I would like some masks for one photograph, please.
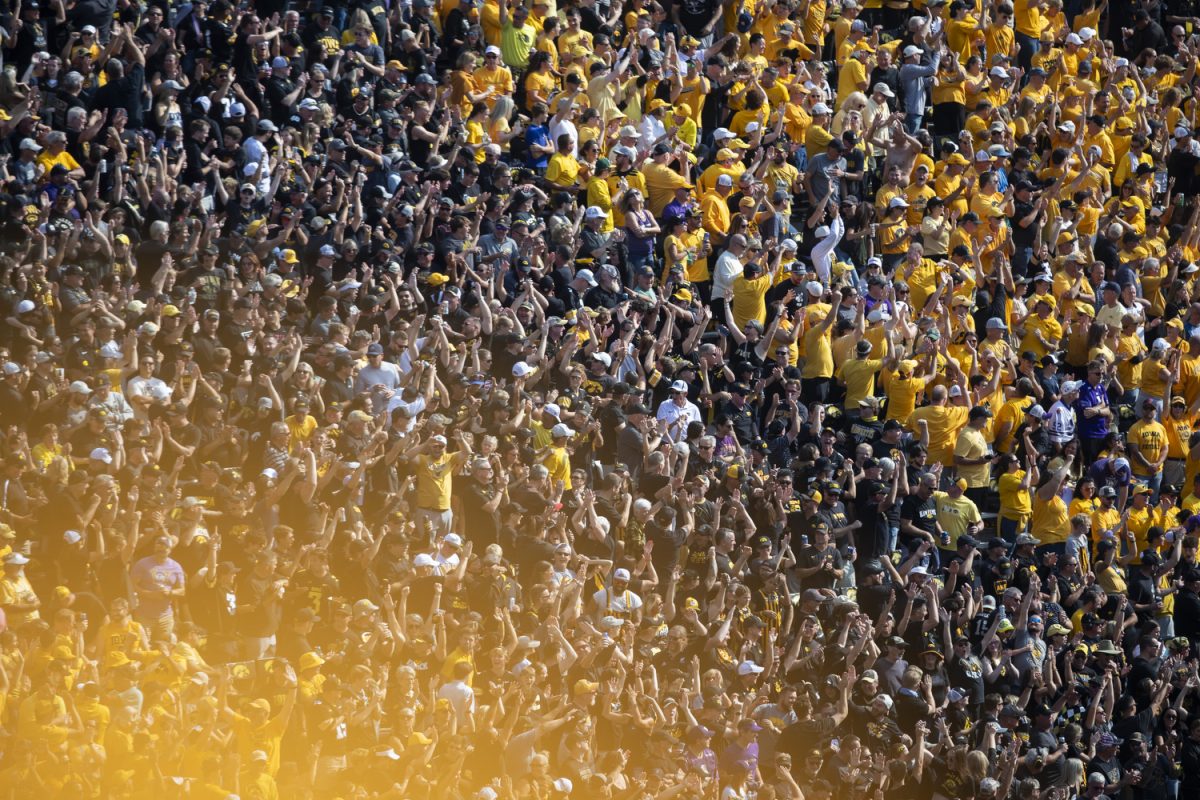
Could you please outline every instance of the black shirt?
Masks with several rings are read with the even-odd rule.
[[[128,127],[132,130],[143,128],[144,106],[141,99],[145,80],[144,67],[140,64],[134,63],[128,67],[125,76],[115,81],[111,81],[98,89],[92,99],[90,110],[124,108],[128,113]]]
[[[932,494],[924,500],[917,493],[905,497],[901,509],[901,519],[909,521],[912,525],[920,530],[930,534],[936,540],[936,503]],[[901,537],[905,535],[902,530]]]

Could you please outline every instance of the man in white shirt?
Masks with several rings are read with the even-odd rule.
[[[597,622],[609,616],[632,621],[640,624],[643,604],[641,598],[635,593],[629,590],[630,573],[625,569],[616,569],[613,574],[611,585],[607,588],[599,590],[591,596],[594,609],[594,617]]]
[[[717,259],[713,274],[712,297],[714,301],[713,318],[719,320],[724,319],[723,307],[717,308],[717,301],[724,303],[732,288],[733,281],[743,275],[744,267],[743,256],[748,248],[748,240],[743,234],[736,234],[729,238],[726,249]]]
[[[818,242],[813,248],[811,254],[811,260],[814,268],[821,281],[826,285],[830,284],[834,250],[840,242],[845,232],[845,225],[835,207],[834,217],[830,225],[823,225],[817,228],[814,235]]]
[[[685,441],[688,425],[692,422],[701,422],[701,414],[699,408],[688,399],[688,385],[681,380],[676,380],[671,385],[671,396],[662,402],[657,410],[656,418],[666,423],[666,438],[672,442]]]
[[[449,533],[443,539],[438,549],[433,555],[440,574],[445,575],[450,573],[458,568],[460,561],[459,553],[463,544],[461,537],[454,533]]]
[[[577,155],[578,139],[578,131],[572,119],[574,111],[574,103],[570,97],[563,97],[558,101],[556,113],[550,120],[549,125],[550,144],[557,150],[559,137],[564,134],[570,134],[572,143],[570,153],[573,158]]]
[[[384,348],[376,341],[367,347],[367,365],[361,368],[355,380],[354,390],[355,394],[370,393],[372,402],[373,413],[377,415],[387,410],[389,401],[399,389],[402,383],[399,369],[395,364],[384,361]]]
[[[153,355],[140,357],[138,375],[128,380],[126,387],[126,392],[137,419],[143,421],[149,419],[148,413],[150,408],[156,406],[166,406],[172,395],[172,389],[162,380],[154,376],[157,363]]]
[[[253,178],[257,173],[260,177],[257,187],[259,192],[264,195],[270,191],[271,175],[273,167],[269,153],[267,143],[278,131],[277,127],[270,119],[261,119],[257,124],[256,132],[254,136],[247,138],[243,145],[243,150],[246,156],[245,176],[248,180]]]
[[[1079,381],[1067,381],[1062,384],[1060,397],[1045,414],[1043,421],[1051,441],[1057,444],[1065,444],[1075,439],[1077,420],[1077,413],[1073,406],[1079,394],[1080,386]],[[1033,415],[1034,409],[1030,408],[1026,414]]]
[[[438,699],[444,699],[448,701],[455,711],[459,726],[468,724],[475,711],[475,697],[472,687],[466,683],[473,670],[471,664],[466,660],[456,662],[453,666],[452,679],[440,687],[438,691]]]

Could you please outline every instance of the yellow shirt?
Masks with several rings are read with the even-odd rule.
[[[1128,435],[1128,443],[1137,445],[1140,455],[1153,465],[1162,456],[1167,445],[1167,432],[1165,427],[1156,420],[1152,421],[1140,420],[1130,428]],[[1161,466],[1156,467],[1152,470],[1148,470],[1139,460],[1131,456],[1129,460],[1133,474],[1143,477],[1148,477],[1161,472]]]
[[[846,386],[845,407],[849,409],[857,408],[859,401],[874,395],[875,381],[876,374],[882,366],[882,359],[867,359],[853,358],[842,365],[840,372]]]
[[[711,234],[715,242],[723,242],[731,224],[731,216],[728,204],[725,198],[714,192],[703,195],[700,204],[702,227]]]
[[[909,418],[908,427],[915,432],[918,430],[918,421],[922,419],[927,420],[929,439],[928,456],[930,463],[951,463],[955,444],[959,432],[968,420],[969,408],[965,406],[928,406],[916,409]]]
[[[732,283],[733,296],[732,301],[732,311],[736,325],[740,328],[753,318],[765,326],[767,314],[765,295],[770,290],[772,283],[771,274],[762,273],[758,277],[749,280],[742,276],[736,277]]]
[[[1099,508],[1091,514],[1091,535],[1093,543],[1098,544],[1105,538],[1105,532],[1111,532],[1115,535],[1121,521],[1121,512],[1114,506],[1106,510]]]
[[[562,483],[565,492],[572,489],[570,460],[569,455],[565,447],[553,447],[542,461],[549,472],[550,479],[553,484]]]
[[[51,155],[48,151],[44,150],[37,156],[37,163],[42,166],[47,174],[54,166],[63,165],[69,172],[80,168],[80,166],[74,158],[65,150],[57,155]]]
[[[943,492],[935,492],[935,500],[938,524],[951,537],[950,549],[957,549],[959,538],[967,532],[968,526],[981,523],[982,519],[976,504],[963,494],[956,499]]]
[[[543,73],[539,71],[529,72],[525,79],[526,97],[526,111],[531,110],[532,92],[537,92],[543,99],[548,100],[553,92],[558,88],[558,81],[552,73]]]
[[[1017,471],[1000,475],[998,479],[998,491],[1000,499],[1000,516],[1010,520],[1017,520],[1030,515],[1032,511],[1029,490],[1021,485],[1027,475],[1023,469]]]
[[[925,388],[928,382],[928,378],[911,376],[903,377],[897,373],[889,373],[884,382],[884,386],[887,392],[887,407],[885,420],[907,420],[915,408],[916,398]]]
[[[1118,339],[1117,354],[1124,359],[1117,364],[1118,379],[1123,387],[1136,388],[1141,386],[1143,371],[1141,362],[1133,363],[1134,358],[1147,352],[1143,339],[1136,332],[1129,334],[1120,334]]]
[[[866,64],[859,58],[852,57],[843,62],[839,72],[836,103],[839,108],[853,92],[859,91],[866,92],[869,87],[869,74]]]
[[[1135,535],[1135,552],[1134,563],[1141,563],[1141,553],[1148,548],[1148,530],[1155,525],[1164,528],[1169,527],[1169,523],[1165,524],[1164,516],[1161,509],[1147,505],[1145,508],[1139,509],[1131,505],[1127,521],[1129,531]]]
[[[1177,419],[1173,414],[1168,414],[1163,423],[1165,429],[1168,446],[1168,459],[1183,459],[1187,456],[1189,448],[1189,441],[1195,427],[1196,417],[1185,412],[1182,417]]]
[[[957,438],[954,456],[969,459],[977,459],[982,458],[988,453],[988,441],[983,431],[975,429],[968,425],[962,428]],[[988,486],[990,481],[990,463],[985,462],[974,465],[957,465],[957,475],[966,481],[968,488],[980,488]]]
[[[647,207],[657,217],[661,217],[663,211],[673,198],[675,189],[689,185],[682,175],[663,164],[647,161],[641,168],[647,190]]]
[[[1041,32],[1046,25],[1046,21],[1039,7],[1034,5],[1032,0],[1014,0],[1013,4],[1014,14],[1014,22],[1016,30],[1026,36],[1036,39],[1040,37]]]
[[[805,351],[807,357],[802,372],[802,378],[831,378],[834,373],[833,358],[831,344],[832,324],[822,330],[814,326],[805,332],[803,336]]]
[[[23,573],[18,575],[0,577],[0,606],[6,606],[16,603],[29,604],[37,601],[37,597],[27,577]],[[35,610],[18,612],[13,610],[7,610],[7,624],[12,627],[19,627],[39,618],[39,612]]]
[[[254,726],[248,718],[235,714],[233,727],[237,736],[238,750],[243,764],[250,764],[250,754],[257,750],[263,750],[268,756],[267,774],[277,775],[280,761],[280,744],[286,729],[284,716],[278,715],[259,726]]]
[[[294,451],[297,444],[308,442],[315,432],[318,426],[315,418],[307,414],[301,421],[293,415],[286,418],[285,422],[289,430],[289,452]]]
[[[611,171],[607,179],[610,196],[621,192],[620,183],[623,178],[628,189],[637,189],[645,198],[647,194],[645,180],[641,172],[632,169],[629,173],[620,174]],[[612,208],[612,220],[614,227],[625,227],[625,214],[617,207]]]
[[[555,153],[550,157],[545,175],[547,181],[563,188],[570,188],[576,185],[580,167],[579,162],[569,154]]]
[[[1034,333],[1039,331],[1044,339],[1052,344],[1056,344],[1062,339],[1062,327],[1052,314],[1044,319],[1036,314],[1031,315],[1024,320],[1025,333],[1021,345],[1023,350],[1032,352],[1040,358],[1049,352],[1047,348]]]
[[[435,459],[423,453],[414,457],[414,464],[417,477],[416,489],[417,495],[418,508],[440,511],[450,510],[451,500],[452,474],[461,460],[457,454],[444,453],[440,458]]]
[[[473,73],[475,83],[479,91],[486,91],[487,87],[493,87],[493,93],[484,100],[491,109],[495,104],[495,98],[502,95],[511,95],[514,90],[514,81],[511,73],[506,67],[499,66],[491,69],[484,67],[477,68]]]
[[[1057,494],[1046,501],[1034,496],[1033,504],[1031,530],[1034,537],[1040,539],[1043,544],[1056,544],[1065,542],[1070,534],[1070,526],[1066,502]]]
[[[996,451],[1000,453],[1007,453],[1012,449],[1016,430],[1024,419],[1024,411],[1034,404],[1034,398],[1028,397],[1014,399],[1004,403],[995,416],[995,425],[997,430],[1002,422],[1012,423],[1007,435],[995,442]]]
[[[587,205],[599,207],[605,211],[607,215],[605,221],[600,228],[602,232],[612,231],[614,226],[613,207],[609,184],[605,179],[593,175],[587,182]]]

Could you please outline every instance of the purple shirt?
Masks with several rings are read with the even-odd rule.
[[[172,558],[160,563],[153,556],[140,559],[132,568],[131,575],[138,596],[137,615],[139,619],[160,619],[171,614],[171,597],[163,594],[158,590],[165,589],[177,590],[184,587],[185,574],[181,566]]]
[[[1105,416],[1087,417],[1083,411],[1088,408],[1097,407],[1103,408],[1109,406],[1106,387],[1102,384],[1092,385],[1088,382],[1084,382],[1074,406],[1077,413],[1077,430],[1080,438],[1099,439],[1107,435],[1109,431],[1109,418]]]

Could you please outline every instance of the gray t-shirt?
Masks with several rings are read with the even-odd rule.
[[[830,174],[833,170],[845,171],[847,166],[846,158],[831,159],[827,153],[823,152],[811,158],[809,164],[810,184],[813,196],[821,200],[833,185],[831,204],[840,202],[842,194],[841,189],[842,179],[834,177]]]

